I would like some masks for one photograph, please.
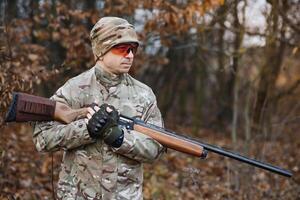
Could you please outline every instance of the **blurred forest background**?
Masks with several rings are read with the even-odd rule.
[[[20,91],[42,96],[49,97],[68,79],[92,67],[94,63],[88,32],[100,17],[109,15],[123,17],[136,26],[142,44],[135,61],[131,74],[151,87],[157,96],[159,105],[167,128],[198,138],[202,141],[234,150],[248,156],[291,170],[294,174],[293,178],[288,179],[211,153],[206,160],[200,160],[171,150],[159,161],[152,165],[145,165],[144,199],[300,199],[300,132],[300,9],[300,0],[151,0],[147,1],[103,0],[0,0],[0,7],[0,129],[0,199],[53,199],[62,153],[40,154],[36,152],[31,136],[31,127],[27,124],[4,124],[3,118],[12,97],[12,91]]]

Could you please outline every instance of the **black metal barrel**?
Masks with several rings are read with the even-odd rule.
[[[219,147],[215,146],[200,142],[196,140],[191,140],[195,143],[198,144],[208,151],[209,151],[225,156],[242,162],[247,163],[254,166],[270,171],[287,177],[292,177],[292,173],[291,172],[276,166],[271,165],[266,163],[261,162],[254,159],[248,158],[244,156],[232,152]]]

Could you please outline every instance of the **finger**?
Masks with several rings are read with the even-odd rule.
[[[87,125],[88,123],[88,119],[86,117],[84,120]]]
[[[87,116],[88,119],[90,120],[92,117],[90,113],[88,113]]]
[[[87,108],[87,109],[90,115],[93,115],[95,112],[95,110],[90,107]]]
[[[100,110],[100,107],[96,106],[95,105],[94,109],[96,112]]]
[[[113,111],[110,107],[106,107],[106,111],[109,113]]]
[[[92,108],[93,110],[95,106],[98,106],[98,103],[95,101],[94,100],[91,104],[90,103],[88,107]]]

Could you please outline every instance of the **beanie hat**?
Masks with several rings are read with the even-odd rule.
[[[139,42],[137,38],[137,35],[134,29],[134,26],[124,19],[116,17],[103,17],[95,24],[90,33],[90,38],[91,40],[93,53],[96,58],[97,59],[102,56],[106,53],[114,46],[121,43],[126,43],[133,42],[139,44]]]

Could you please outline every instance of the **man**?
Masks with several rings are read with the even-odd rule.
[[[38,151],[48,151],[64,150],[64,155],[61,167],[57,191],[58,199],[70,200],[95,199],[143,199],[142,192],[143,173],[142,164],[146,162],[150,163],[157,159],[164,151],[164,147],[151,138],[135,131],[130,131],[117,125],[119,113],[132,117],[137,117],[146,122],[159,126],[163,126],[161,115],[156,103],[155,95],[149,87],[131,77],[128,72],[132,65],[139,43],[133,26],[123,19],[115,17],[104,17],[97,22],[91,31],[91,36],[92,47],[96,62],[95,66],[89,70],[67,81],[51,98],[52,99],[66,104],[73,108],[87,107],[96,101],[99,106],[90,107],[86,118],[77,120],[65,125],[55,122],[36,123],[33,133],[34,142]]]

